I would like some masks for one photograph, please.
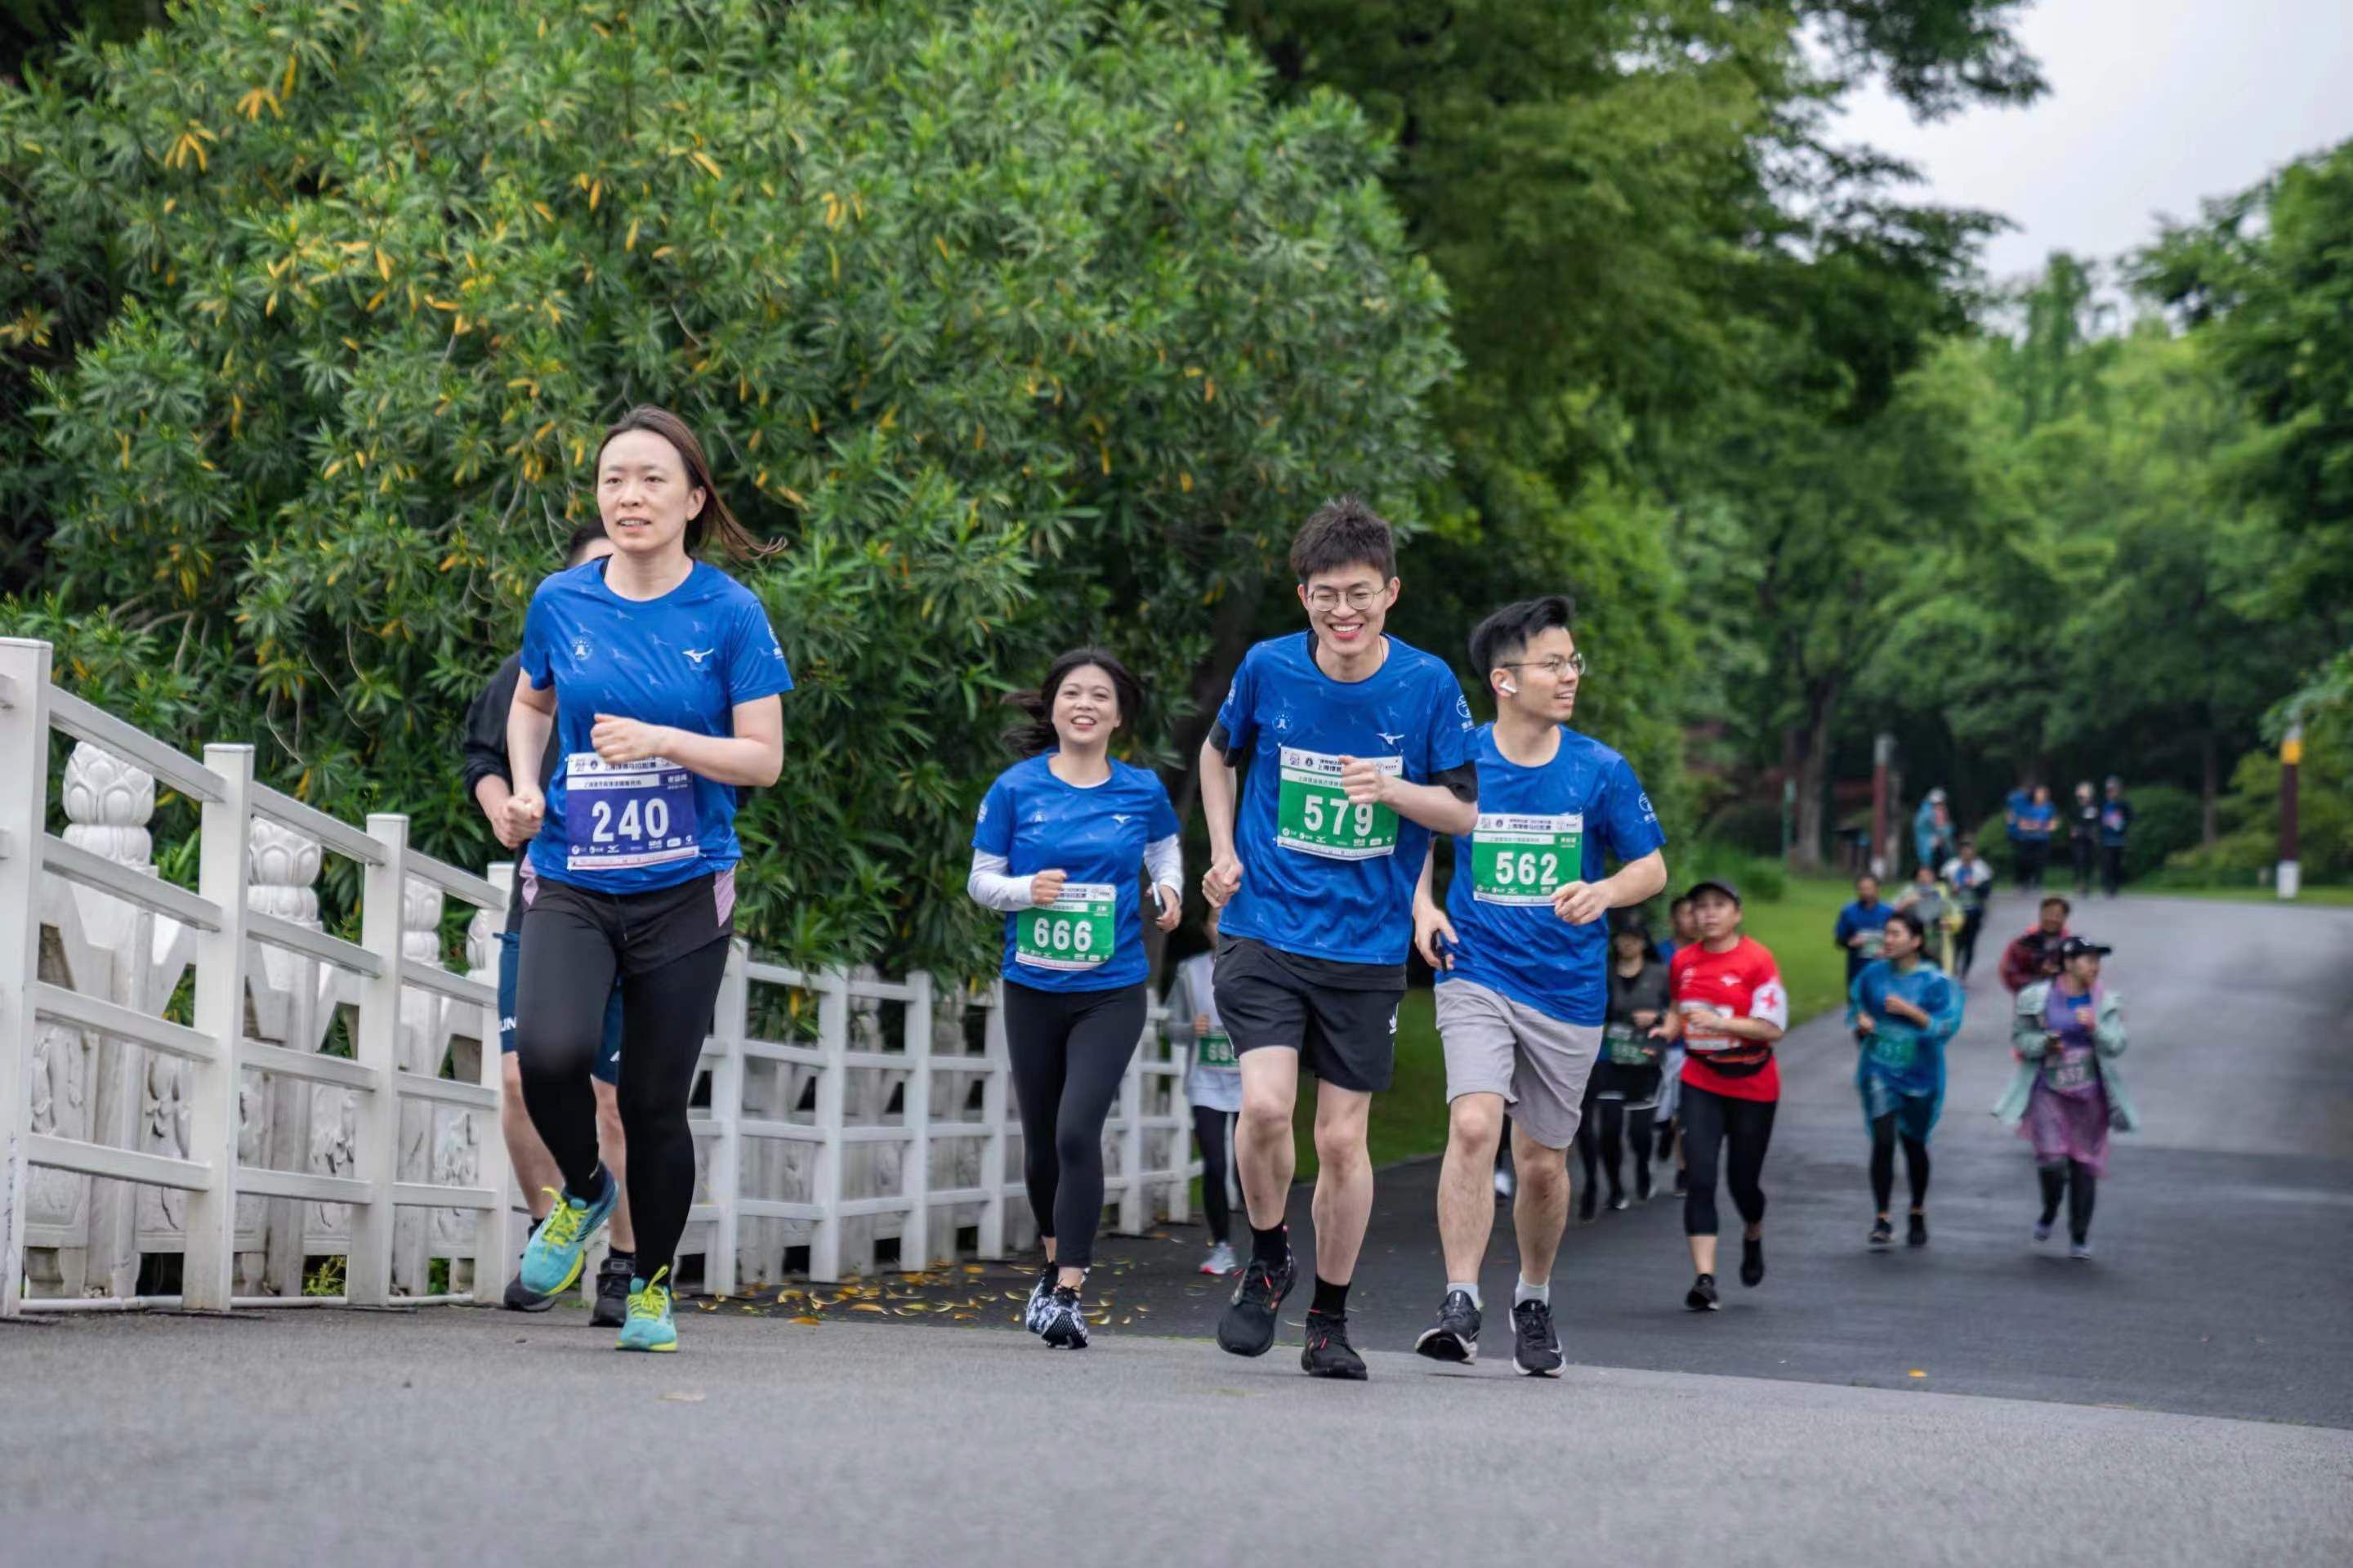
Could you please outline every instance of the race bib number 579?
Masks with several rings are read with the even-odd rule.
[[[1281,754],[1276,842],[1282,848],[1327,858],[1354,861],[1394,854],[1399,832],[1396,812],[1387,805],[1351,803],[1340,783],[1342,766],[1339,757],[1285,747]],[[1393,777],[1403,777],[1403,758],[1393,757],[1366,759]]]

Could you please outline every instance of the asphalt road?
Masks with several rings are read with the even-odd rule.
[[[1573,1365],[1554,1383],[1514,1378],[1502,1358],[1450,1370],[1403,1353],[1439,1289],[1429,1162],[1383,1173],[1378,1223],[1354,1300],[1374,1376],[1365,1386],[1311,1383],[1295,1370],[1296,1335],[1258,1361],[1226,1357],[1204,1340],[1222,1291],[1188,1272],[1200,1237],[1184,1227],[1114,1244],[1094,1278],[1106,1319],[1087,1353],[1052,1354],[1009,1325],[1015,1271],[955,1269],[795,1297],[697,1304],[677,1357],[619,1357],[570,1309],[533,1319],[480,1310],[84,1319],[0,1328],[0,1560],[37,1564],[636,1561],[686,1551],[708,1561],[1226,1563],[1257,1553],[1344,1563],[1549,1562],[1588,1553],[1616,1563],[2043,1562],[2073,1557],[2196,1563],[2353,1560],[2353,1358],[2345,1308],[2353,1169],[2351,913],[2126,898],[2079,922],[2120,947],[2110,975],[2126,995],[2147,1133],[2119,1142],[2086,1265],[2031,1248],[2032,1172],[2023,1147],[1983,1115],[2007,1068],[1992,975],[1981,974],[1938,1140],[1931,1248],[1873,1256],[1849,1045],[1833,1022],[1800,1031],[1787,1050],[1788,1095],[1768,1170],[1770,1277],[1705,1318],[1677,1306],[1687,1266],[1670,1200],[1573,1231],[1556,1287]],[[1503,1224],[1485,1287],[1504,1296],[1515,1264]]]
[[[2353,911],[2129,896],[2084,909],[2076,927],[2116,947],[2105,979],[2125,997],[2133,1089],[2147,1128],[2115,1140],[2093,1227],[2094,1260],[2069,1262],[2063,1237],[2038,1248],[2028,1238],[2040,1201],[2028,1148],[1987,1113],[2009,1081],[2008,1011],[1992,937],[1974,977],[1933,1153],[1929,1247],[1872,1254],[1863,1244],[1873,1216],[1852,1039],[1835,1016],[1794,1030],[1783,1050],[1785,1096],[1767,1167],[1768,1278],[1745,1290],[1725,1265],[1722,1312],[1693,1316],[1680,1307],[1691,1270],[1664,1166],[1653,1202],[1570,1228],[1554,1293],[1568,1356],[1582,1364],[1970,1393],[2353,1427]],[[1350,1298],[1359,1346],[1406,1349],[1433,1314],[1445,1280],[1436,1247],[1434,1158],[1380,1172],[1373,1226]],[[1134,1331],[1208,1336],[1226,1287],[1192,1273],[1204,1233],[1173,1225],[1149,1237],[1106,1239],[1092,1286],[1107,1319],[1097,1331],[1104,1349]],[[922,1308],[970,1311],[976,1325],[1015,1327],[1004,1294],[1028,1283],[1010,1267],[870,1285],[864,1297],[818,1290],[834,1318],[879,1304],[909,1322],[939,1320]],[[1482,1283],[1496,1359],[1508,1355],[1507,1304],[1518,1261],[1507,1214],[1500,1209]],[[2025,901],[2004,900],[1989,922],[2001,941],[2031,922]],[[1297,1255],[1313,1257],[1307,1188],[1291,1204]],[[797,1293],[770,1311],[805,1314],[809,1301]],[[1285,1308],[1295,1326],[1305,1287]]]

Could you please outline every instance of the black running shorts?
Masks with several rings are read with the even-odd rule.
[[[1388,1089],[1393,1074],[1397,1010],[1405,991],[1400,970],[1390,966],[1348,965],[1296,958],[1251,938],[1232,937],[1220,942],[1213,972],[1213,989],[1219,1016],[1238,1054],[1266,1047],[1299,1051],[1302,1068],[1334,1086],[1363,1093]],[[1335,977],[1370,982],[1359,985],[1332,984]]]

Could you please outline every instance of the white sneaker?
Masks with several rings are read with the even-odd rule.
[[[1199,1266],[1198,1273],[1220,1277],[1235,1273],[1238,1267],[1238,1260],[1230,1244],[1218,1241],[1211,1248],[1208,1256]]]

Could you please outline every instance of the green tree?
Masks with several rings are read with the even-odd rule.
[[[750,573],[803,683],[786,706],[786,779],[750,806],[747,918],[762,939],[793,955],[964,962],[976,951],[958,869],[969,808],[993,767],[994,699],[1060,646],[1098,636],[1124,650],[1156,692],[1178,698],[1209,653],[1220,605],[1260,583],[1302,512],[1336,488],[1406,496],[1441,464],[1422,399],[1451,366],[1438,281],[1412,257],[1379,182],[1382,146],[1354,106],[1329,93],[1269,105],[1263,67],[1193,5],[1015,0],[978,8],[918,0],[888,6],[280,1],[192,4],[132,46],[75,46],[0,102],[0,238],[21,262],[0,285],[0,450],[19,511],[53,524],[42,598],[14,619],[58,639],[99,696],[141,702],[173,735],[259,740],[264,774],[342,814],[396,804],[437,853],[480,860],[488,842],[456,788],[456,715],[504,649],[567,524],[592,513],[585,470],[601,422],[632,401],[668,403],[703,431],[738,508],[784,551]],[[163,683],[142,697],[120,678],[128,664]],[[1155,756],[1166,708],[1136,741]]]

